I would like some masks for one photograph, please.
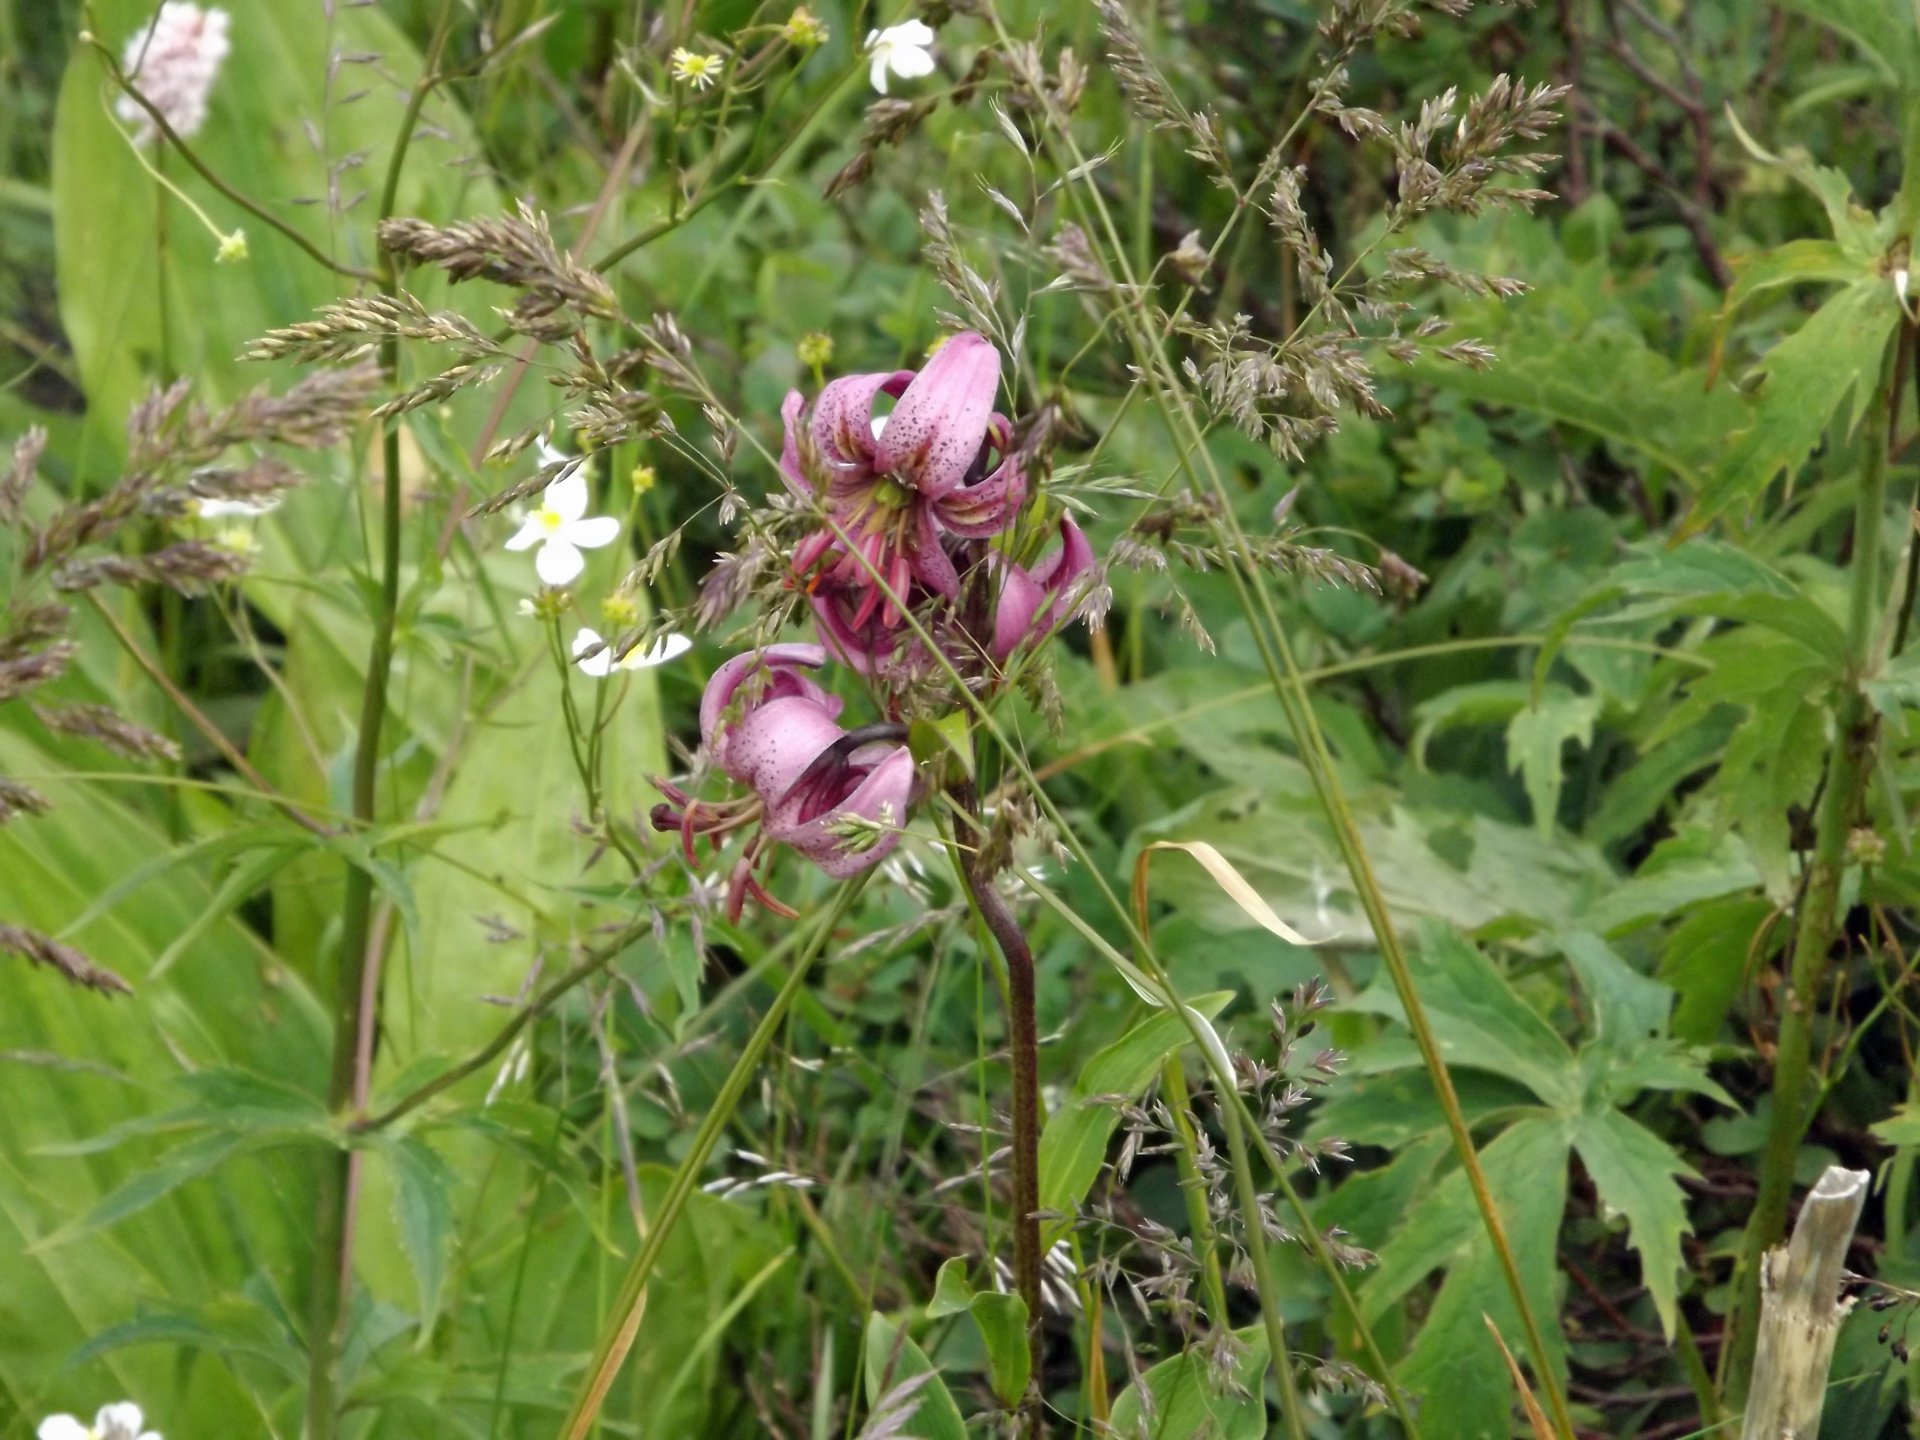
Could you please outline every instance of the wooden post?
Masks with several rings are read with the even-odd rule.
[[[1762,1307],[1753,1372],[1744,1419],[1743,1440],[1816,1440],[1831,1360],[1839,1328],[1854,1301],[1839,1298],[1844,1259],[1867,1193],[1870,1173],[1829,1166],[1805,1200],[1788,1244],[1769,1251],[1763,1259],[1760,1278]]]

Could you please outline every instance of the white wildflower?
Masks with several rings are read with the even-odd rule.
[[[683,47],[674,50],[670,57],[670,72],[675,80],[688,84],[699,91],[711,88],[724,67],[724,57],[711,53],[697,53]]]
[[[577,458],[545,489],[540,506],[524,518],[520,530],[505,543],[509,551],[522,551],[539,545],[534,564],[540,580],[550,586],[563,586],[576,579],[585,570],[586,560],[580,551],[609,545],[619,536],[620,521],[612,517],[586,517],[590,495],[581,462]],[[565,462],[568,458],[542,441],[540,452],[543,465]]]
[[[93,1426],[89,1427],[71,1415],[58,1414],[43,1420],[36,1433],[39,1440],[161,1440],[159,1433],[143,1430],[144,1415],[138,1406],[128,1401],[104,1406],[97,1414]]]
[[[192,137],[204,124],[208,113],[208,98],[220,67],[230,50],[227,12],[179,0],[166,0],[150,25],[139,28],[126,44],[122,64],[129,83],[150,102],[180,138]],[[148,111],[129,95],[121,95],[115,104],[116,115],[132,127],[138,144],[155,140],[157,130]]]
[[[278,496],[260,500],[250,500],[242,498],[198,498],[191,503],[192,513],[201,520],[212,521],[231,519],[255,519],[274,511],[280,503]]]
[[[901,24],[870,32],[865,44],[870,60],[870,80],[875,90],[884,95],[888,93],[888,71],[904,79],[921,78],[932,73],[936,66],[930,49],[936,38],[933,29],[920,20],[911,20]]]
[[[583,626],[572,643],[572,653],[583,673],[596,678],[604,678],[616,670],[630,671],[651,668],[668,662],[686,653],[692,646],[691,638],[676,633],[663,636],[644,652],[636,648],[620,659],[615,659],[612,650],[595,630]],[[596,646],[604,647],[592,655],[584,654]]]

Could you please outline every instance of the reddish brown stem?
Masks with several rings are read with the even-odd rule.
[[[978,801],[970,783],[955,790],[963,812],[974,817],[977,827],[973,845],[962,853],[962,870],[972,899],[1006,962],[1010,1027],[1009,1042],[1013,1073],[1012,1129],[1013,1211],[1016,1289],[1027,1306],[1029,1343],[1036,1380],[1039,1372],[1039,1331],[1042,1301],[1038,1179],[1038,1131],[1039,1105],[1035,970],[1031,948],[1011,908],[993,883],[993,875],[982,845],[986,831],[978,816]],[[1037,1435],[1037,1424],[1026,1432]]]

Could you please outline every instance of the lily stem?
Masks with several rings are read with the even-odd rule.
[[[1031,947],[1011,908],[995,886],[984,845],[977,843],[961,850],[961,871],[975,907],[1005,959],[1008,979],[1009,1043],[1013,1075],[1012,1119],[1013,1221],[1016,1290],[1026,1305],[1033,1377],[1037,1380],[1040,1366],[1041,1268],[1038,1172],[1038,1050],[1034,962]],[[980,839],[986,835],[973,785],[969,781],[955,788],[960,808],[974,819]],[[1028,1436],[1039,1434],[1039,1417],[1033,1389],[1025,1401],[1029,1414]]]

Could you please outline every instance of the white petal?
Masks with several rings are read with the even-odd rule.
[[[589,501],[589,490],[584,469],[576,468],[550,484],[543,495],[543,505],[566,521],[576,521],[585,515]]]
[[[554,586],[561,586],[571,583],[584,571],[586,562],[579,549],[564,537],[555,536],[548,539],[536,554],[535,561],[536,573],[544,583]]]
[[[542,542],[548,534],[536,513],[528,516],[522,521],[520,529],[505,543],[505,548],[510,551],[522,551]]]
[[[874,89],[882,95],[886,95],[888,91],[887,71],[889,55],[885,50],[875,50],[870,69],[870,81]]]
[[[620,668],[630,670],[650,668],[667,663],[685,654],[692,648],[693,642],[689,637],[675,633],[662,637],[644,652],[633,651],[620,664]]]
[[[936,41],[936,32],[928,25],[919,19],[913,19],[892,27],[886,33],[896,44],[923,48],[931,46]]]
[[[102,1440],[136,1440],[143,1426],[143,1415],[139,1406],[131,1402],[121,1402],[103,1407],[96,1416],[95,1427]]]
[[[892,60],[892,68],[895,74],[903,78],[919,78],[931,74],[935,68],[935,62],[930,50],[903,45],[895,53]]]
[[[574,520],[563,528],[561,535],[568,543],[584,548],[598,548],[612,543],[618,538],[621,522],[617,518],[603,516]]]
[[[36,1433],[38,1440],[91,1440],[91,1431],[75,1417],[67,1414],[58,1414],[46,1418],[39,1427]]]
[[[610,674],[613,664],[613,657],[610,648],[603,648],[591,656],[577,659],[578,668],[584,673],[595,678],[603,678]],[[572,656],[579,657],[594,646],[602,644],[602,637],[590,628],[582,627],[572,642],[571,650]]]

